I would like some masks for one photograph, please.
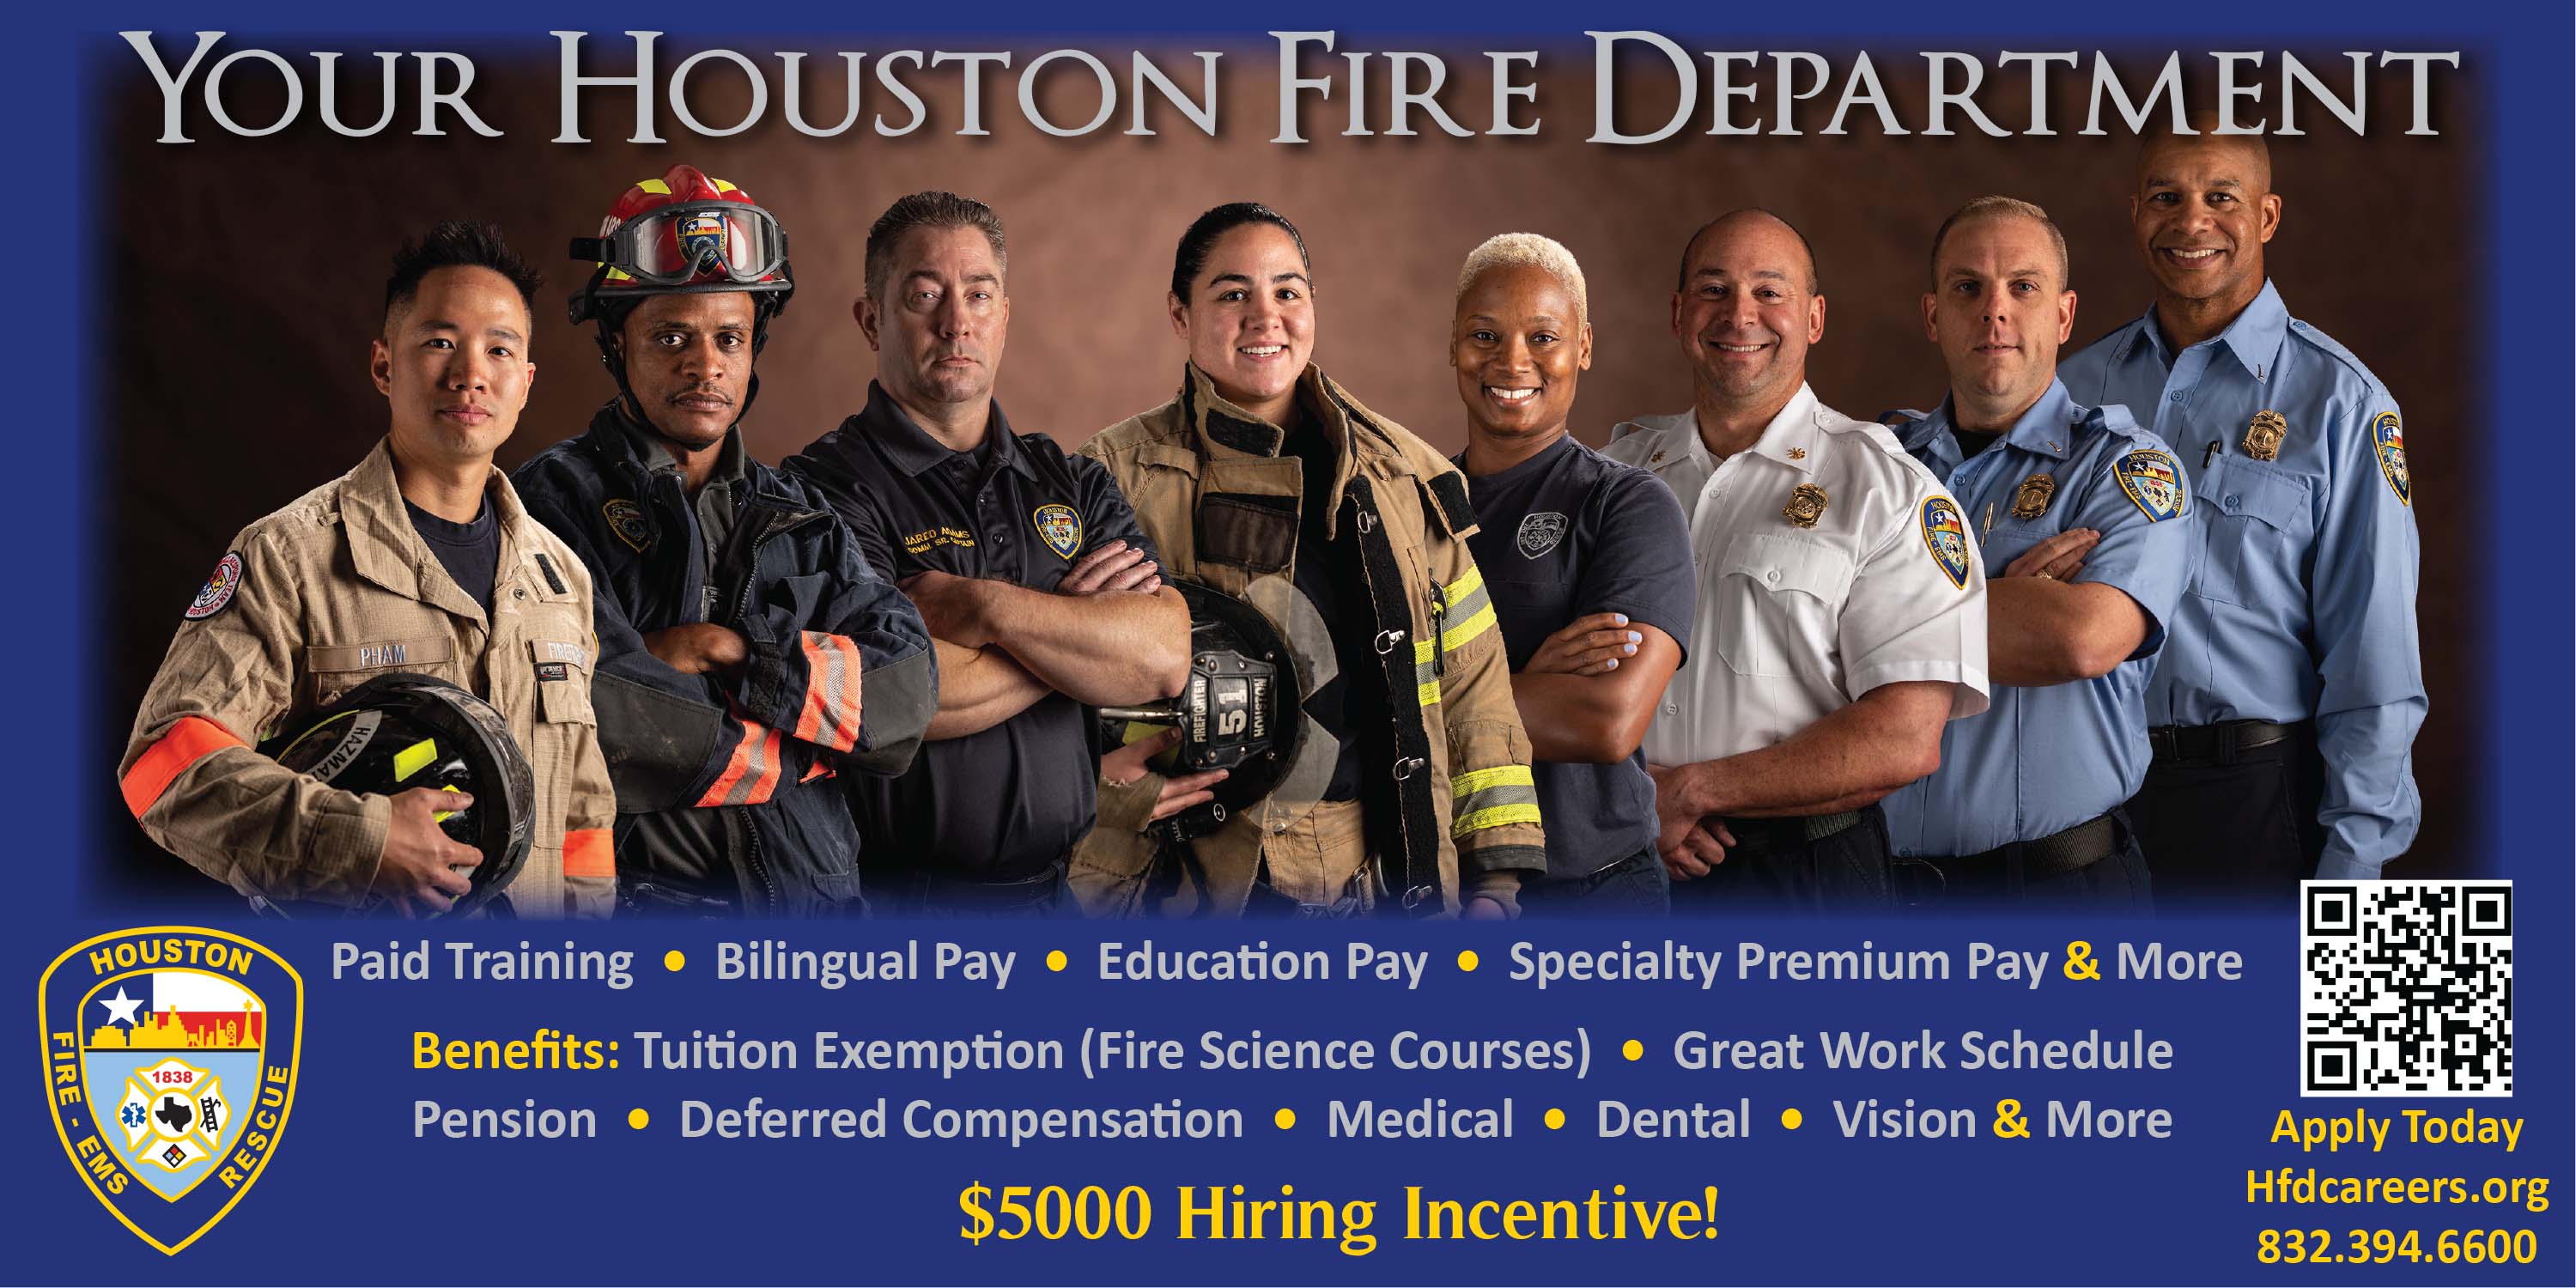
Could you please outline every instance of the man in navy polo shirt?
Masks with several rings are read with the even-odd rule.
[[[1547,872],[1520,887],[1520,903],[1528,915],[1662,915],[1669,910],[1669,882],[1658,854],[1654,791],[1639,745],[1687,644],[1696,590],[1687,523],[1671,491],[1647,472],[1610,461],[1569,436],[1568,421],[1580,372],[1590,365],[1591,335],[1585,279],[1571,252],[1547,237],[1518,233],[1494,237],[1470,252],[1460,276],[1450,352],[1469,427],[1469,446],[1454,461],[1466,472],[1480,530],[1469,541],[1503,630],[1516,704],[1533,745],[1533,768],[1547,831]]]
[[[784,464],[830,497],[876,569],[901,583],[929,624],[942,676],[938,707],[915,765],[900,778],[854,781],[850,799],[868,848],[870,889],[896,912],[1012,916],[1066,912],[1066,857],[1094,823],[1096,754],[1087,706],[1147,703],[1176,695],[1189,667],[1189,621],[1178,591],[1162,586],[1153,550],[1105,468],[1062,452],[1043,434],[1015,434],[992,395],[1009,319],[1003,226],[986,205],[942,191],[901,198],[872,227],[867,242],[867,292],[855,312],[880,362],[867,407]]]

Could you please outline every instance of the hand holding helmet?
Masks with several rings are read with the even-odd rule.
[[[370,899],[382,899],[407,920],[413,916],[415,902],[430,916],[445,912],[472,891],[471,869],[483,862],[481,853],[450,838],[441,827],[442,820],[473,805],[469,794],[430,788],[415,788],[394,796],[383,857],[369,889]]]

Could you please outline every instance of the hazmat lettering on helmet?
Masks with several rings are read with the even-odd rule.
[[[243,579],[243,562],[238,552],[227,552],[219,561],[209,579],[197,594],[184,614],[185,621],[199,621],[209,618],[224,610],[233,601]]]

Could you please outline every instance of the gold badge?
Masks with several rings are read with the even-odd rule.
[[[1793,447],[1788,449],[1787,455],[1790,460],[1803,460],[1808,452],[1802,447]]]
[[[2242,443],[2244,449],[2254,460],[2275,461],[2288,428],[2286,418],[2276,410],[2266,409],[2259,412],[2252,418]]]
[[[1649,458],[1648,465],[1660,464],[1665,458],[1666,453],[1662,450],[1658,450]]]
[[[2050,474],[2042,473],[2030,476],[2019,484],[2014,495],[2015,502],[2011,512],[2013,517],[2020,520],[2037,519],[2042,515],[2053,495],[2055,484]]]
[[[1812,484],[1800,484],[1794,488],[1782,514],[1788,521],[1802,528],[1813,528],[1826,509],[1828,502],[1826,490]]]

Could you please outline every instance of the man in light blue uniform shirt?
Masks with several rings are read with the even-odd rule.
[[[1991,709],[1945,726],[1938,770],[1884,800],[1898,870],[1918,903],[2012,902],[2144,911],[2152,905],[2146,860],[2120,807],[2140,785],[2149,763],[2143,692],[2181,586],[2191,538],[2189,488],[2167,447],[2119,406],[2087,407],[2074,402],[2054,371],[2075,312],[2062,233],[2035,204],[1988,196],[1962,206],[1935,233],[1923,320],[1947,367],[1951,393],[1937,410],[1894,431],[1910,454],[1934,471],[1964,507],[1987,573]]]
[[[2154,308],[2067,362],[2060,375],[2078,402],[2128,404],[2174,447],[2192,478],[2200,545],[2146,698],[2154,763],[2132,808],[2162,899],[2287,899],[2301,878],[2371,878],[2412,843],[2420,819],[2410,748],[2426,710],[2415,610],[2419,552],[2398,406],[2372,373],[2327,335],[2291,318],[2263,269],[2263,247],[2279,227],[2281,207],[2261,137],[2202,134],[2149,138],[2131,207],[2139,244],[2157,288]]]

